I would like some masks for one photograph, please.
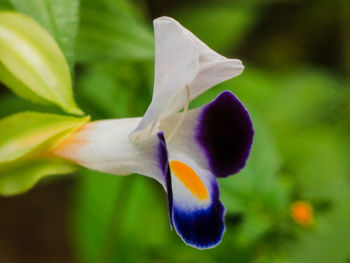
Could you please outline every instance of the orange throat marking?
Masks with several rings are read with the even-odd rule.
[[[175,160],[171,161],[170,161],[169,165],[172,172],[192,193],[194,195],[200,200],[204,200],[208,198],[208,191],[206,187],[200,178],[192,168],[185,164],[179,161]]]

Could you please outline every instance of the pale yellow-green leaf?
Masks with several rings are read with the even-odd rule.
[[[64,54],[71,69],[71,73],[73,71],[72,67],[74,67],[75,47],[75,40],[78,29],[79,18],[80,0],[13,0],[9,0],[15,9],[17,11],[31,17],[45,28],[55,39]]]
[[[18,162],[11,163],[5,167],[0,168],[0,195],[7,196],[23,193],[34,187],[37,182],[44,177],[50,175],[56,175],[69,173],[74,172],[77,168],[77,166],[65,160],[57,158],[46,158],[42,159],[31,159]]]
[[[2,164],[15,161],[21,158],[26,157],[31,154],[40,154],[48,152],[63,139],[69,135],[88,121],[89,117],[76,118],[74,117],[32,112],[23,112],[21,113],[15,114],[1,120],[0,121],[0,169]]]
[[[0,70],[0,80],[4,83],[17,94],[34,102],[45,101],[56,104],[68,113],[77,114],[82,114],[82,112],[76,105],[73,98],[72,86],[69,68],[63,54],[58,45],[50,34],[34,20],[22,14],[11,12],[0,12],[0,60],[5,69]],[[12,73],[12,76],[6,76],[6,72]]]
[[[27,99],[31,101],[31,102],[43,104],[48,104],[48,101],[45,100],[37,95],[29,89],[19,80],[10,72],[8,70],[0,61],[0,79],[2,83],[11,88],[11,89],[15,94],[19,96]]]
[[[12,195],[22,193],[30,189],[42,178],[49,175],[62,174],[73,172],[77,166],[68,161],[53,156],[51,152],[62,140],[73,133],[88,121],[90,117],[83,117],[79,118],[61,115],[32,112],[22,112],[0,120],[0,195]]]

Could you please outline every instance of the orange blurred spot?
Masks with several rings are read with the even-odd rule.
[[[303,226],[309,226],[313,224],[313,211],[312,207],[309,203],[305,202],[297,201],[292,204],[291,209],[292,218],[293,218],[295,222]]]
[[[170,168],[173,173],[192,193],[192,194],[196,195],[199,200],[204,200],[208,198],[208,192],[205,186],[199,177],[193,169],[187,165],[179,161],[176,160],[169,162]]]

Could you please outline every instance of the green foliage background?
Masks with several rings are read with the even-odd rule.
[[[213,88],[194,101],[191,108],[207,103],[223,90],[228,89],[235,93],[247,107],[253,119],[256,133],[251,156],[245,169],[237,175],[220,181],[222,200],[227,209],[227,230],[221,244],[215,250],[199,251],[186,246],[174,232],[169,229],[164,192],[156,182],[138,175],[119,177],[83,170],[69,176],[76,182],[70,207],[65,212],[69,224],[67,238],[70,248],[69,262],[172,262],[187,263],[237,262],[346,263],[350,261],[350,167],[349,163],[350,129],[350,5],[347,0],[292,1],[266,0],[244,1],[221,0],[217,1],[172,1],[80,0],[0,0],[0,7],[5,10],[16,10],[32,17],[50,32],[64,52],[74,77],[74,94],[79,106],[94,119],[141,116],[147,108],[152,94],[154,57],[153,48],[152,18],[162,15],[174,17],[216,51],[226,56],[241,59],[246,68],[242,75]],[[39,106],[20,99],[1,86],[0,93],[0,118],[25,110],[61,113],[56,107]],[[314,209],[315,225],[311,228],[304,228],[293,222],[290,216],[290,204],[298,199],[310,202]],[[44,181],[38,188],[54,182]],[[53,262],[49,257],[45,262]]]

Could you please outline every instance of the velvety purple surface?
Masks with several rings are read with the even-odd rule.
[[[173,219],[175,229],[185,242],[190,245],[197,248],[204,249],[212,247],[216,245],[221,241],[225,228],[224,219],[225,209],[219,199],[219,187],[214,177],[213,179],[211,193],[211,203],[209,207],[205,209],[199,209],[195,211],[187,211],[181,208],[181,206],[176,204],[176,200],[174,200]]]
[[[244,167],[250,152],[254,133],[253,126],[249,114],[241,102],[236,98],[232,92],[228,91],[224,91],[214,100],[205,106],[199,116],[199,123],[196,129],[196,139],[201,146],[208,160],[209,166],[211,170],[216,177],[225,177],[236,173]]]

